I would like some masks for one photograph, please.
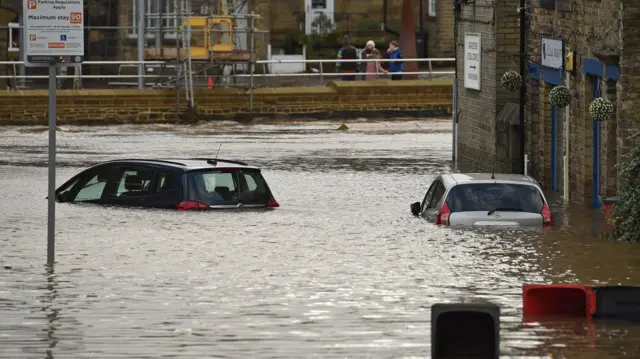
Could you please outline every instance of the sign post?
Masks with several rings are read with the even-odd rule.
[[[55,257],[55,208],[56,198],[55,194],[56,156],[56,109],[57,71],[58,67],[77,64],[82,62],[84,55],[84,0],[51,1],[47,0],[23,0],[23,22],[21,47],[24,47],[23,56],[24,66],[33,67],[49,67],[49,94],[48,115],[49,137],[48,160],[48,215],[47,238],[47,265],[53,265]]]
[[[464,49],[464,87],[467,88],[477,90],[481,90],[481,34],[477,33],[465,33]]]

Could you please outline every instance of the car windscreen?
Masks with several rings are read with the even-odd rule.
[[[544,205],[543,199],[538,189],[534,186],[523,184],[501,183],[471,183],[457,185],[451,189],[447,199],[447,203],[451,212],[485,211],[497,210],[536,213],[541,213]]]
[[[211,171],[198,171],[188,172],[186,176],[186,200],[191,200],[196,201],[210,205],[236,205],[240,203],[247,205],[256,204],[265,204],[269,202],[270,196],[267,185],[259,171],[255,170],[250,170],[222,169]]]

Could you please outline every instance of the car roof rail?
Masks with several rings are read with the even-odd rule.
[[[210,158],[191,158],[188,160],[194,160],[205,161],[210,164],[214,165],[218,162],[223,162],[236,164],[246,166],[248,166],[248,164],[244,162],[234,160],[230,160],[217,158],[212,159]]]
[[[105,161],[107,162],[120,162],[135,161],[156,162],[161,163],[172,164],[182,166],[187,166],[183,163],[174,161],[155,159],[117,159],[113,160]]]

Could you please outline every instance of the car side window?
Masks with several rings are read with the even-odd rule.
[[[79,180],[74,186],[75,189],[77,185],[80,187],[73,201],[77,202],[90,201],[100,200],[101,199],[108,180],[109,168],[101,168],[94,174],[82,180]]]
[[[442,183],[442,182],[438,181],[434,193],[433,197],[429,206],[429,208],[435,208],[442,198],[445,192],[445,187]]]
[[[437,183],[438,182],[433,182],[426,194],[421,207],[421,211],[423,211],[428,208],[431,201],[433,197]]]
[[[167,173],[156,171],[156,179],[154,187],[152,193],[163,193],[170,192],[174,187],[175,182],[177,178],[176,174],[172,173]]]
[[[152,191],[151,183],[155,172],[151,169],[145,168],[121,168],[115,180],[116,188],[115,197],[135,197],[151,195]]]

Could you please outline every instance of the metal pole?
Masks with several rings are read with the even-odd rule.
[[[564,143],[563,150],[564,148],[563,171],[563,199],[565,203],[569,203],[569,153],[570,119],[570,106],[565,107],[564,130]],[[571,74],[568,72],[566,72],[566,78],[565,83],[568,89],[572,88],[571,87]]]
[[[48,121],[49,130],[48,167],[48,228],[47,235],[47,265],[53,265],[55,257],[55,206],[56,200],[55,196],[56,170],[56,115],[57,67],[52,64],[49,68],[49,77],[48,112],[49,116]]]
[[[144,61],[145,32],[145,0],[137,0],[137,39],[138,61]],[[144,73],[144,63],[140,63],[138,69],[138,88],[142,90],[145,86]]]
[[[250,73],[250,112],[253,112],[254,89],[254,79],[253,75],[254,71],[253,67],[255,51],[254,52],[255,44],[255,17],[251,17],[251,38],[250,61],[249,67]]]
[[[20,76],[19,83],[16,84],[16,89],[25,89],[26,85],[26,80],[24,76],[26,75],[26,68],[24,64],[25,58],[25,46],[24,44],[28,43],[25,41],[26,35],[23,26],[22,28],[23,21],[21,18],[19,21],[20,26],[19,33],[20,34],[19,39],[19,52],[20,60],[24,62],[20,65],[19,72]],[[9,41],[13,41],[10,38]]]
[[[520,71],[521,77],[524,81],[526,75],[525,71],[526,53],[526,17],[525,0],[520,0],[520,8],[519,6],[520,16]],[[524,164],[525,146],[525,109],[526,87],[526,82],[524,82],[520,89],[520,102],[519,125],[519,133],[520,141],[519,145],[520,163]],[[525,173],[523,168],[522,173]]]

